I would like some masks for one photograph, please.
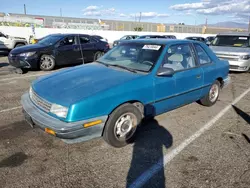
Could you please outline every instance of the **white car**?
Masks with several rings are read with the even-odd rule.
[[[210,48],[216,53],[217,57],[218,57],[223,60],[228,60],[230,65],[230,70],[232,71],[245,72],[250,71],[250,33],[221,33],[223,34],[218,34],[211,44],[210,43]]]
[[[17,47],[23,46],[27,44],[27,42],[25,38],[17,37],[10,36],[5,34],[1,32],[0,33],[0,53],[4,53],[8,52]]]

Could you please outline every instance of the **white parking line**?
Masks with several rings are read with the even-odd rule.
[[[17,83],[16,82],[14,79],[13,81],[2,83],[0,83],[0,86],[5,85]]]
[[[195,140],[201,136],[204,132],[208,130],[224,115],[231,109],[231,106],[235,104],[241,100],[244,96],[250,92],[250,88],[249,88],[238,97],[230,104],[228,105],[222,110],[213,118],[200,129],[191,136],[185,140],[178,146],[170,152],[165,155],[163,159],[160,159],[158,162],[146,171],[133,182],[129,187],[130,188],[141,187],[152,177],[158,172],[174,158],[175,157],[181,152],[190,144]],[[162,164],[162,160],[164,161],[164,166]]]
[[[2,113],[14,110],[22,108],[22,106],[18,106],[16,107],[10,108],[2,110],[0,110],[0,113]]]

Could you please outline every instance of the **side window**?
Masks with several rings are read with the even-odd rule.
[[[168,48],[167,53],[165,57],[165,60],[162,66],[167,68],[171,68],[175,71],[178,71],[188,69],[195,67],[196,67],[195,60],[195,59],[191,50],[191,48],[189,44],[179,44],[177,45],[173,45]]]
[[[62,45],[64,46],[68,45],[72,45],[75,44],[75,37],[74,36],[71,36],[64,38],[61,42]]]
[[[79,39],[80,37],[80,42],[81,44],[85,44],[90,42],[90,39],[88,37],[84,36],[80,36]]]
[[[198,44],[194,44],[198,57],[198,60],[201,65],[210,63],[212,62],[210,58],[203,48]]]

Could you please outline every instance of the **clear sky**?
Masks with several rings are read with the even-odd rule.
[[[60,16],[60,7],[62,10],[62,15],[72,17],[107,19],[132,20],[138,19],[141,11],[141,20],[149,22],[172,23],[199,24],[204,24],[207,17],[209,23],[214,23],[226,21],[234,21],[243,23],[247,23],[250,15],[250,0],[121,0],[93,0],[95,1],[87,0],[0,0],[0,12],[9,13],[24,13],[23,4],[26,4],[27,14],[34,14],[45,15]]]

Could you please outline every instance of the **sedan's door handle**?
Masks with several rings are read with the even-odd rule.
[[[79,51],[81,49],[79,47],[75,47],[74,46],[73,51]]]
[[[201,78],[201,75],[197,75],[196,78],[199,79]]]

